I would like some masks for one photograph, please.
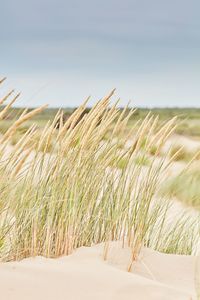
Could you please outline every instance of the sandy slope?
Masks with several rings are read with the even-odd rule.
[[[169,149],[170,147],[174,145],[178,145],[182,146],[188,150],[188,151],[192,151],[196,150],[200,148],[200,140],[195,139],[191,137],[188,137],[183,135],[173,134],[167,141],[164,147],[165,150]]]
[[[52,299],[61,300],[69,299],[76,300],[90,300],[107,299],[124,300],[128,299],[143,300],[188,300],[195,299],[194,275],[195,261],[194,257],[178,256],[161,254],[149,249],[143,249],[139,260],[133,267],[132,273],[125,272],[130,258],[130,252],[128,248],[123,249],[118,243],[111,243],[109,249],[107,261],[103,261],[102,256],[103,251],[101,245],[89,248],[79,248],[73,255],[54,260],[39,257],[24,260],[20,262],[2,263],[0,266],[0,299],[5,300],[54,300]]]

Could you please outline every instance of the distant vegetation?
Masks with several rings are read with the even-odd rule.
[[[154,108],[150,110],[153,116],[159,116],[160,123],[162,124],[163,121],[166,121],[176,116],[177,116],[178,120],[178,125],[175,131],[179,134],[195,137],[200,137],[200,108]],[[49,120],[52,121],[54,118],[58,110],[57,108],[48,108],[39,114],[29,121],[29,124],[34,122],[36,122],[38,126],[44,126],[45,122]],[[5,115],[4,121],[0,126],[0,133],[4,133],[11,123],[11,121],[17,118],[23,110],[23,108],[12,108],[6,116]],[[145,108],[138,108],[134,114],[134,116],[130,118],[129,123],[130,126],[140,119],[144,119],[147,114],[149,113],[149,109]],[[64,108],[63,111],[64,115],[70,115],[77,108]],[[31,111],[30,107],[27,111]],[[127,110],[128,115],[129,110]]]

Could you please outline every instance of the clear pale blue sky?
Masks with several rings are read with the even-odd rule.
[[[117,88],[116,97],[120,97],[122,106],[132,99],[132,105],[147,106],[200,106],[200,0],[105,0],[71,0],[1,0],[0,9],[0,76],[8,76],[8,81],[1,93],[13,86],[24,94],[19,104],[35,106],[47,102],[52,106],[75,106],[81,103],[88,95],[92,95],[91,102],[102,97],[113,88]]]

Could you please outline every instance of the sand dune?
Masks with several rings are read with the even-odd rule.
[[[130,256],[130,250],[127,248],[123,248],[117,243],[111,243],[109,249],[107,261],[104,261],[102,257],[103,251],[103,245],[98,245],[90,248],[82,247],[69,256],[56,259],[48,259],[40,257],[26,259],[20,262],[1,263],[0,268],[0,288],[2,300],[42,300],[46,299],[51,300],[55,299],[60,300],[70,299],[75,300],[92,300],[109,299],[124,300],[128,299],[145,300],[188,300],[195,299],[195,257],[179,256],[162,254],[148,249],[143,249],[139,258],[138,262],[133,265],[132,274],[126,271]]]
[[[200,142],[199,138],[198,140],[194,138],[181,135],[177,134],[173,134],[166,142],[164,148],[166,152],[171,146],[175,145],[179,145],[185,147],[188,151],[192,151],[196,150],[200,148]]]

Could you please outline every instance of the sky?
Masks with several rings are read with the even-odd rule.
[[[200,107],[200,0],[103,0],[99,1],[93,0],[1,0],[0,5],[0,77],[7,76],[7,81],[0,90],[0,95],[12,88],[23,93],[18,103],[19,105],[36,106],[46,103],[53,107],[66,107],[79,105],[91,94],[91,105],[116,87],[115,99],[121,98],[120,106],[126,105],[129,100],[132,106],[158,107],[183,106],[193,106]]]

